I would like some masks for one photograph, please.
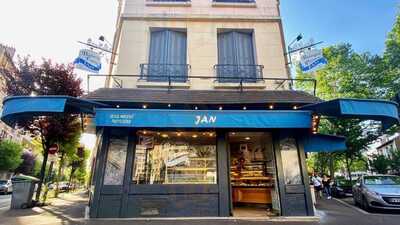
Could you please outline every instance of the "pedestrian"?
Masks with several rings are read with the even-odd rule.
[[[323,176],[322,183],[324,191],[325,195],[326,193],[327,199],[331,199],[332,198],[331,195],[331,178],[325,174]]]
[[[318,198],[322,198],[322,185],[321,178],[315,173],[314,172],[311,180],[314,187],[314,189],[315,193]]]

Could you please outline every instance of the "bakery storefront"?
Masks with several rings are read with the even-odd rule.
[[[173,90],[161,92],[121,93],[134,90],[99,89],[99,91],[80,99],[62,96],[11,97],[5,100],[2,120],[9,124],[15,124],[19,117],[57,114],[62,113],[83,113],[92,115],[97,135],[96,156],[93,161],[90,203],[90,214],[91,218],[140,217],[228,217],[313,216],[314,214],[305,162],[306,152],[315,151],[339,151],[345,149],[345,139],[341,137],[317,134],[318,123],[320,116],[330,116],[382,121],[383,127],[387,128],[398,122],[397,104],[390,101],[342,99],[324,102],[300,92],[292,91],[256,93],[242,92],[219,93],[215,95],[210,93],[182,92]]]

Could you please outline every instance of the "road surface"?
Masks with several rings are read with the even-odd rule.
[[[0,195],[0,209],[8,209],[10,207],[11,199],[11,194],[6,194],[8,195]]]

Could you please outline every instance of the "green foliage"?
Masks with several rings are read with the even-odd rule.
[[[390,166],[393,171],[397,174],[400,174],[400,149],[397,150],[393,151],[391,155],[391,156],[390,160],[391,158],[390,164],[391,164]]]
[[[0,141],[0,170],[7,171],[12,171],[18,167],[22,161],[21,157],[23,149],[23,147],[19,144],[9,140],[3,140],[5,141]]]
[[[380,174],[386,174],[388,170],[391,163],[391,160],[382,155],[374,155],[370,161],[370,164],[372,168],[372,170]]]

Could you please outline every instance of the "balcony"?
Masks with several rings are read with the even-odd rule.
[[[217,82],[222,83],[253,83],[262,82],[263,80],[263,65],[240,65],[222,64],[213,65],[216,72],[217,78]]]
[[[136,74],[116,74],[112,75],[104,74],[89,74],[86,81],[87,89],[86,93],[89,93],[99,88],[156,88],[175,89],[206,90],[221,89],[216,85],[226,86],[222,88],[227,89],[236,90],[241,92],[253,89],[255,89],[254,85],[261,85],[264,87],[256,89],[269,90],[300,90],[315,96],[316,86],[316,79],[300,79],[280,78],[271,74],[266,77],[254,78],[242,78],[222,77],[202,75],[193,75],[184,77],[184,78],[171,75],[166,77],[154,76],[147,77],[147,76]],[[220,83],[220,80],[227,81],[235,81],[232,83]],[[148,64],[144,64],[143,68],[148,66]],[[187,64],[187,71],[190,67]],[[249,81],[251,83],[245,83]]]
[[[186,64],[140,64],[140,79],[138,79],[142,81],[153,82],[178,82],[183,83],[187,82],[188,72],[189,74],[190,65]]]

